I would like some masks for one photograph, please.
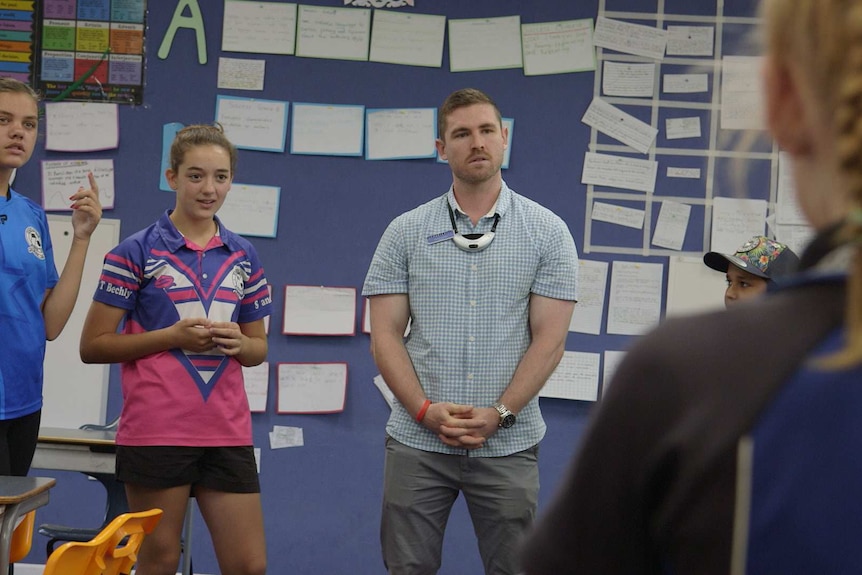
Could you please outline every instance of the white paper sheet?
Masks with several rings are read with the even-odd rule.
[[[363,151],[364,120],[365,116],[364,106],[353,106],[301,103],[293,103],[290,153],[295,154],[306,154],[344,156],[361,156]]]
[[[307,57],[364,61],[368,59],[370,39],[371,10],[359,8],[336,8],[320,6],[313,6],[300,4],[298,14],[296,56]]]
[[[607,329],[607,334],[642,335],[657,325],[660,319],[663,272],[663,266],[659,264],[622,261],[618,260],[613,262],[612,269]]]
[[[229,230],[241,235],[273,238],[277,236],[277,230],[281,188],[274,186],[267,186],[244,184],[234,182],[218,214],[220,218]]]
[[[290,55],[294,53],[296,33],[297,7],[296,3],[264,2],[245,0],[225,0],[222,37],[222,51],[277,54]]]
[[[578,274],[578,300],[569,327],[568,331],[596,335],[600,335],[601,329],[601,321],[603,316],[609,266],[607,262],[580,259]]]
[[[777,203],[776,208],[777,216],[776,223],[783,225],[799,225],[808,226],[807,220],[798,203],[796,197],[796,190],[795,183],[792,171],[792,160],[790,156],[787,152],[779,152],[778,171]]]
[[[68,152],[87,152],[118,148],[119,138],[118,104],[109,103],[74,102],[45,102],[45,150]]]
[[[600,354],[596,353],[564,351],[562,359],[539,393],[539,397],[555,398],[586,401],[596,401],[598,396]]]
[[[586,152],[585,157],[581,183],[640,191],[650,193],[654,191],[658,165],[657,161],[631,158],[591,152]]]
[[[614,374],[625,355],[624,351],[605,350],[603,356],[602,394],[602,398],[607,393]]]
[[[588,19],[527,24],[522,24],[521,31],[524,59],[524,76],[542,75],[595,70],[595,52],[592,41],[593,19]]]
[[[401,13],[383,10],[374,10],[370,46],[370,61],[397,64],[430,67],[442,67],[442,58],[445,34],[446,16],[422,14]]]
[[[382,376],[378,374],[372,379],[375,386],[381,394],[381,395],[391,409],[397,400],[385,381]]]
[[[265,60],[258,60],[219,57],[217,88],[222,89],[231,89],[257,91],[263,90],[265,73]]]
[[[293,447],[300,447],[304,446],[304,436],[303,429],[298,427],[280,426],[275,425],[269,433],[270,445],[270,449],[277,449]]]
[[[776,225],[774,234],[777,241],[785,244],[800,257],[810,242],[815,237],[815,231],[810,225]]]
[[[278,368],[278,413],[334,413],[343,411],[346,397],[347,363],[279,363]]]
[[[712,56],[714,48],[714,27],[708,26],[667,26],[667,47],[666,51],[667,55],[682,56]]]
[[[265,412],[267,403],[269,375],[269,362],[264,362],[258,365],[250,367],[246,366],[242,366],[242,370],[244,381],[244,385],[251,412]]]
[[[373,160],[419,158],[433,158],[436,154],[435,138],[437,117],[435,108],[403,108],[399,109],[369,109],[366,113],[367,135],[366,159]]]
[[[765,223],[767,207],[767,202],[763,200],[716,197],[713,201],[712,224],[710,250],[722,253],[733,253],[750,238],[755,235],[763,235],[765,230]]]
[[[521,43],[520,16],[449,20],[449,40],[450,72],[499,69],[520,68],[523,66]]]
[[[370,307],[370,299],[365,296],[363,304],[362,329],[362,333],[370,334],[371,330]]]
[[[667,178],[676,178],[697,179],[701,178],[701,168],[690,168],[672,167],[668,166],[666,172]]]
[[[663,77],[663,93],[702,93],[708,91],[708,74],[665,74]]]
[[[724,309],[724,295],[726,288],[726,282],[725,275],[710,268],[704,264],[702,257],[671,256],[669,260],[668,269],[668,280],[666,308],[665,317],[681,316]]]
[[[230,97],[219,94],[216,105],[216,119],[223,127],[228,138],[238,148],[274,152],[283,152],[285,148],[287,117],[287,101],[281,101]]]
[[[656,67],[654,63],[643,64],[605,61],[603,66],[602,83],[602,91],[604,95],[624,97],[652,97],[654,92]]]
[[[593,128],[618,140],[642,153],[647,153],[651,147],[657,135],[657,130],[650,125],[595,96],[583,117],[582,121]]]
[[[675,118],[666,118],[666,137],[668,140],[689,138],[697,138],[701,137],[701,122],[700,117],[694,116],[693,117]]]
[[[356,296],[356,287],[334,287],[287,285],[285,289],[284,300],[283,333],[297,335],[355,335]]]
[[[655,59],[663,59],[665,51],[667,38],[667,31],[658,28],[611,19],[599,15],[596,22],[593,42],[596,46]]]
[[[764,128],[762,83],[761,79],[762,57],[736,56],[725,56],[722,61],[721,103],[720,126],[722,130],[738,130],[753,129],[758,130]]]
[[[103,209],[113,209],[115,200],[114,164],[112,159],[43,160],[41,164],[42,172],[42,205],[46,211],[72,211],[70,197],[81,187],[86,189],[90,187],[88,174],[92,172],[99,188],[99,197]]]
[[[661,201],[661,207],[652,239],[652,245],[677,250],[682,249],[689,221],[691,210],[690,205],[667,200]]]
[[[595,201],[591,213],[591,219],[642,230],[646,211],[643,210]]]

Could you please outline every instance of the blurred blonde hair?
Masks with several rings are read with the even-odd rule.
[[[845,318],[847,341],[843,349],[819,363],[824,366],[839,369],[862,364],[862,250],[858,249],[862,242],[862,0],[761,0],[761,12],[765,25],[765,41],[768,54],[779,62],[793,62],[821,106],[825,117],[830,118],[835,140],[836,158],[843,181],[847,182],[849,210],[836,236],[838,243],[853,242],[856,246],[849,272]]]
[[[13,78],[0,77],[0,93],[10,92],[13,93],[22,93],[28,95],[38,104],[40,98],[37,92],[29,85]]]

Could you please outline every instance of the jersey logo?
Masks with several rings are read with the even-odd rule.
[[[43,250],[41,237],[38,231],[30,225],[25,230],[25,239],[28,245],[28,252],[34,254],[38,259],[43,260],[46,258]]]
[[[165,290],[169,288],[174,286],[176,282],[172,276],[168,275],[162,275],[157,278],[154,284],[157,289],[161,289]]]
[[[231,273],[231,280],[233,284],[233,288],[234,292],[237,296],[238,300],[242,300],[244,293],[245,280],[247,276],[243,271],[241,267],[237,265],[233,269]]]
[[[180,318],[198,318],[205,317],[214,322],[232,321],[234,313],[245,295],[245,288],[251,272],[251,263],[243,260],[244,254],[238,252],[233,254],[213,273],[208,282],[204,282],[189,264],[175,254],[155,250],[145,265],[145,277],[152,278],[154,287],[162,290]],[[230,358],[217,349],[202,353],[195,353],[189,350],[176,349],[171,351],[196,383],[204,399],[208,398],[221,373],[228,367]]]

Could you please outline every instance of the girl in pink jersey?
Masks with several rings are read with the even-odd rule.
[[[271,301],[263,268],[251,243],[225,228],[216,215],[230,189],[236,164],[236,151],[219,126],[194,125],[182,129],[173,141],[166,178],[176,193],[176,205],[152,225],[130,236],[106,256],[102,274],[81,338],[81,356],[85,362],[122,363],[123,408],[117,435],[117,478],[124,483],[132,512],[156,507],[165,510],[162,520],[140,549],[136,571],[139,575],[174,575],[179,561],[181,534],[187,499],[194,495],[211,535],[221,572],[242,575],[265,574],[266,556],[259,483],[254,456],[250,414],[242,377],[242,367],[258,365],[266,359],[267,345],[264,323]]]

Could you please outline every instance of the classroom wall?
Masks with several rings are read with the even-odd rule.
[[[361,331],[362,299],[357,295],[356,336],[306,337],[281,335],[284,285],[291,284],[356,287],[358,293],[378,239],[392,217],[445,192],[452,180],[448,167],[433,160],[367,161],[361,158],[308,156],[240,150],[236,182],[282,187],[277,238],[252,238],[274,289],[269,344],[270,379],[267,411],[253,415],[254,444],[261,449],[261,478],[269,561],[272,573],[383,573],[377,536],[382,483],[384,427],[389,408],[371,381],[378,373],[368,352],[369,337]],[[504,116],[516,120],[509,168],[502,174],[510,187],[555,211],[567,222],[583,257],[608,262],[619,260],[667,264],[669,255],[643,248],[643,234],[628,236],[612,227],[592,226],[587,236],[587,186],[580,183],[583,157],[594,135],[581,119],[597,88],[594,72],[526,77],[521,69],[450,73],[446,48],[441,69],[256,54],[221,53],[222,2],[200,1],[206,29],[206,64],[200,65],[193,31],[179,30],[166,60],[156,56],[177,2],[151,1],[148,12],[146,84],[143,106],[120,106],[120,144],[117,150],[87,154],[61,154],[37,150],[31,163],[19,171],[15,189],[38,200],[41,190],[39,159],[114,158],[115,164],[116,207],[104,216],[121,220],[121,239],[151,223],[173,204],[173,195],[159,190],[162,124],[213,122],[217,94],[289,101],[363,105],[368,108],[437,107],[451,91],[472,85],[494,96]],[[522,23],[595,18],[599,9],[644,13],[716,14],[716,1],[730,14],[751,15],[751,0],[624,0],[611,1],[417,0],[411,11],[466,19],[520,14]],[[349,368],[345,411],[326,415],[280,415],[275,410],[275,365],[280,362],[346,362]],[[549,431],[540,451],[542,486],[539,506],[546,507],[580,439],[594,403],[541,399]],[[39,522],[97,525],[102,512],[100,487],[77,473],[37,471],[59,478],[49,506],[38,512]],[[481,573],[481,564],[463,502],[459,501],[449,525],[441,574]],[[266,60],[265,89],[260,93],[216,89],[218,56]],[[596,352],[625,349],[634,338],[603,333],[599,335],[569,333],[566,350]],[[196,516],[192,552],[196,573],[217,573],[217,566],[202,519]],[[303,428],[304,447],[270,450],[268,434],[275,425]],[[112,367],[107,419],[118,414],[121,406],[118,370]],[[700,219],[686,245],[687,254],[702,252],[705,220]],[[664,192],[684,196],[683,183],[665,182]],[[28,562],[45,561],[38,536]],[[621,257],[603,246],[621,246],[634,252]],[[340,1],[308,0],[308,5],[342,5]]]

